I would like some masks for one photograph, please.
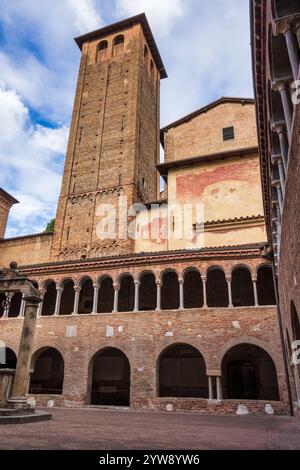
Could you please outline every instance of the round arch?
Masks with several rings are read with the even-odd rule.
[[[154,273],[150,270],[144,271],[139,274],[138,279],[140,283],[139,290],[139,311],[154,311],[156,308],[156,302],[157,292],[156,277]]]
[[[226,351],[222,359],[221,367],[222,373],[222,381],[223,395],[225,399],[261,400],[280,401],[279,390],[276,367],[272,357],[265,349],[252,343],[243,343],[241,342],[234,345]]]
[[[157,361],[158,393],[160,397],[202,398],[208,398],[208,379],[206,373],[206,364],[203,356],[197,348],[189,344],[183,343],[178,343],[167,346],[160,354]]]
[[[179,285],[179,279],[177,271],[172,269],[167,269],[162,272],[160,276],[161,284],[161,310],[175,310],[179,309],[180,302]]]
[[[131,375],[129,359],[125,353],[116,347],[105,347],[94,354],[89,364],[88,377],[88,403],[92,405],[109,406],[130,406],[130,381]]]
[[[209,308],[217,308],[215,307],[224,308],[228,308],[229,302],[228,287],[225,270],[219,266],[212,266],[208,268],[207,273],[206,289],[207,295],[207,304]]]
[[[64,360],[62,355],[55,347],[46,346],[36,350],[32,357],[32,363],[33,373],[31,376],[29,393],[36,394],[47,394],[60,395],[63,393],[64,371]]]
[[[233,306],[236,307],[250,306],[254,306],[255,304],[254,292],[251,269],[246,265],[237,265],[233,267],[231,275],[231,285]]]
[[[17,356],[15,352],[11,347],[7,346],[4,342],[0,341],[0,369],[14,369],[16,368],[17,360]]]

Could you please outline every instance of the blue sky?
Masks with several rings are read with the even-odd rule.
[[[80,57],[80,52],[72,38],[105,25],[142,12],[146,12],[167,69],[169,78],[161,83],[161,122],[162,126],[222,96],[253,96],[251,65],[248,0],[144,0],[0,0],[0,186],[21,202],[12,209],[6,236],[10,237],[43,231],[47,222],[55,216],[62,174]]]

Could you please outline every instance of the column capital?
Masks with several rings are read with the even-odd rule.
[[[138,287],[140,286],[141,282],[138,280],[134,280],[134,285]]]
[[[115,291],[119,291],[120,289],[120,284],[118,283],[113,283],[113,287]]]
[[[61,293],[61,291],[62,293],[64,289],[63,288],[63,287],[57,286],[56,289],[56,291]]]
[[[271,86],[272,90],[280,93],[282,91],[286,91],[286,88],[288,80],[290,80],[290,77],[284,77],[279,79],[273,80]]]
[[[271,183],[272,187],[276,188],[278,188],[276,189],[281,188],[280,180],[272,180]]]
[[[272,125],[272,130],[280,134],[286,133],[286,125],[285,121],[282,121],[278,122],[273,122]]]
[[[205,275],[201,275],[201,278],[203,282],[206,282],[207,280],[207,276]]]
[[[272,154],[271,157],[271,161],[273,165],[274,165],[278,164],[276,165],[282,164],[282,156],[279,152],[278,154]]]
[[[159,280],[155,282],[157,286],[157,287],[161,287],[162,286],[162,282]]]
[[[96,283],[94,284],[93,285],[94,291],[96,289],[100,289],[100,285]]]
[[[74,286],[74,291],[77,293],[81,292],[82,288],[79,286]]]
[[[184,278],[178,278],[178,281],[180,285],[183,285],[184,283]]]
[[[256,274],[252,274],[252,279],[253,283],[256,283],[257,281],[257,275]]]
[[[230,276],[226,276],[226,279],[227,283],[231,283],[232,281],[232,279],[231,274]]]

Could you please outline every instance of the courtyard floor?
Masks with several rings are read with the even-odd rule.
[[[189,414],[144,413],[125,410],[112,410],[88,409],[52,409],[53,417],[51,421],[31,424],[9,425],[1,427],[0,449],[55,449],[108,450],[158,449],[175,450],[184,449],[188,450],[231,449],[235,450],[262,449],[300,449],[300,420],[287,417],[253,416],[240,417],[236,416],[228,417],[204,416]]]

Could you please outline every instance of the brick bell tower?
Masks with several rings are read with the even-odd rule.
[[[158,178],[156,166],[159,161],[160,104],[160,79],[168,77],[145,15],[141,14],[74,39],[82,52],[82,54],[68,146],[61,190],[56,218],[55,231],[51,253],[51,261],[91,258],[130,253],[134,251],[134,243],[131,239],[125,240],[99,240],[96,229],[99,219],[97,209],[100,204],[113,204],[118,214],[119,198],[127,195],[129,205],[138,202],[152,201],[157,199]]]

